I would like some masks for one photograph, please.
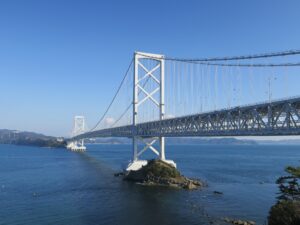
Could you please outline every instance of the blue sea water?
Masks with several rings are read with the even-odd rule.
[[[253,220],[260,224],[265,224],[270,206],[275,203],[277,188],[275,181],[279,176],[284,174],[284,168],[288,165],[300,165],[300,146],[242,145],[173,145],[166,146],[167,158],[172,159],[176,162],[179,169],[184,175],[205,180],[209,186],[201,190],[191,191],[152,187],[146,187],[122,181],[121,177],[113,177],[114,173],[120,171],[122,165],[127,162],[131,155],[131,145],[89,145],[87,153],[74,153],[67,150],[7,145],[0,145],[0,225],[31,225],[35,224],[44,225],[48,224],[63,225],[85,225],[108,224],[125,225],[152,224],[169,225],[221,223],[224,217]],[[223,195],[215,195],[213,191],[221,191]]]

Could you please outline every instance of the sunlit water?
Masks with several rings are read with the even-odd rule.
[[[110,224],[122,225],[153,224],[208,224],[212,221],[219,222],[223,217],[238,218],[255,221],[259,224],[263,224],[266,220],[270,206],[275,202],[277,187],[275,181],[277,177],[284,174],[284,167],[288,165],[299,165],[300,153],[300,146],[252,146],[190,145],[166,146],[168,158],[173,159],[182,173],[188,176],[203,179],[208,183],[208,187],[202,190],[191,191],[149,187],[145,187],[125,182],[120,178],[113,176],[131,156],[130,145],[89,145],[87,153],[76,153],[61,149],[53,149],[5,145],[0,145],[0,224],[6,225],[15,224],[30,225],[34,224],[81,225]],[[212,191],[221,191],[224,195],[216,195]]]

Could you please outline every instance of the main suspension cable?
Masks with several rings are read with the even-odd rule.
[[[189,63],[209,66],[232,67],[293,67],[300,66],[300,62],[273,63],[266,64],[264,63],[239,63],[239,60],[244,60],[264,58],[270,58],[284,56],[300,55],[300,50],[289,50],[287,51],[276,52],[270,53],[258,54],[239,56],[235,56],[231,57],[229,56],[225,57],[203,58],[193,58],[195,59],[182,58],[164,57],[165,60],[184,63]],[[121,89],[133,63],[133,59],[132,59],[128,68],[114,96],[110,103],[98,122],[96,124],[89,132],[94,131],[103,120],[109,111]],[[111,127],[118,123],[128,111],[132,105],[131,102],[128,106],[118,119],[114,123]],[[149,59],[161,59],[154,56],[144,55]],[[238,63],[225,63],[221,61],[232,61],[234,60],[238,60]],[[138,54],[143,55],[142,52]],[[220,61],[220,63],[217,62]]]
[[[216,66],[225,67],[293,67],[300,66],[300,62],[292,63],[288,63],[268,64],[251,64],[231,63],[230,64],[226,63],[207,63],[203,62],[189,61],[184,61],[187,63],[197,64],[204,65]]]
[[[204,58],[192,59],[184,58],[164,57],[165,60],[177,61],[186,62],[200,62],[219,61],[239,60],[253,59],[262,58],[267,58],[283,56],[299,55],[300,54],[300,50],[290,50],[286,51],[269,53],[257,54],[251,55],[237,56],[229,57],[231,56],[224,57]],[[148,58],[157,59],[161,59],[159,58],[154,56],[150,57],[147,55],[145,55],[143,56],[147,56]],[[144,54],[140,53],[140,55],[142,55]]]
[[[118,94],[119,93],[122,86],[126,78],[127,77],[131,67],[133,63],[133,59],[131,59],[131,61],[121,82],[113,98],[108,106],[106,110],[103,114],[100,119],[96,124],[89,132],[90,132],[96,129],[97,127],[103,120],[107,114],[112,105]]]

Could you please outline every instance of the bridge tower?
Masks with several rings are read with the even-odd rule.
[[[133,136],[132,140],[133,148],[133,156],[132,160],[128,166],[126,170],[137,170],[148,163],[146,160],[140,160],[139,158],[146,150],[150,150],[157,155],[159,159],[164,161],[176,167],[175,161],[170,160],[166,160],[165,153],[165,138],[161,136],[159,137],[144,138],[144,137],[136,135],[137,131],[136,125],[138,124],[139,114],[139,109],[144,105],[146,101],[151,101],[159,115],[159,120],[163,120],[165,115],[165,95],[164,91],[165,87],[165,62],[164,55],[153,54],[140,52],[134,52],[134,71],[133,94],[133,119],[132,130]],[[155,82],[157,85],[151,89],[145,89],[142,82],[149,79]],[[147,60],[155,61],[156,63],[148,65],[150,64],[145,65]],[[139,148],[143,143],[143,148],[139,150]]]
[[[74,119],[74,123],[72,133],[72,137],[79,135],[84,133],[86,129],[85,120],[84,116],[75,116]],[[84,145],[84,139],[80,139],[82,140],[73,140],[69,142],[68,141],[67,148],[73,151],[78,151],[82,152],[86,150],[86,148]]]

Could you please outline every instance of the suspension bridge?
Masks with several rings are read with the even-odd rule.
[[[126,170],[137,170],[148,162],[141,159],[142,154],[148,149],[155,153],[160,159],[176,166],[174,161],[165,159],[165,137],[183,137],[192,136],[207,137],[230,136],[273,136],[300,135],[300,99],[299,95],[300,69],[300,50],[291,50],[289,51],[231,57],[225,57],[192,59],[167,57],[163,55],[140,52],[135,52],[128,68],[114,96],[107,109],[93,128],[87,131],[83,117],[75,117],[74,122],[73,137],[69,140],[68,148],[78,151],[85,151],[83,139],[101,137],[123,137],[132,138],[133,153],[131,162]]]

